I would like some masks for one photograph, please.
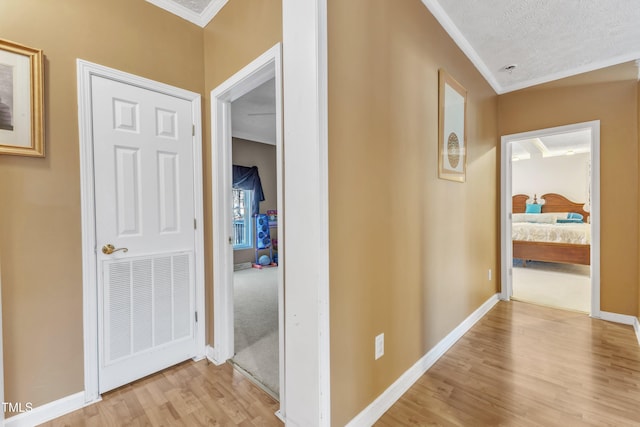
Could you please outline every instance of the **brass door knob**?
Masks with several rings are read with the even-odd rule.
[[[102,247],[102,252],[107,255],[109,255],[115,252],[119,251],[126,252],[124,253],[128,252],[128,248],[117,248],[117,249],[111,244],[107,244]]]

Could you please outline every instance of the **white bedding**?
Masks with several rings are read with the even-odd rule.
[[[531,241],[578,244],[591,244],[590,224],[586,223],[558,223],[554,224],[521,222],[512,222],[512,239],[522,241]]]
[[[567,218],[569,213],[567,212],[563,212],[561,213],[541,213],[537,214],[515,213],[512,214],[512,220],[514,223],[519,222],[542,223],[551,223],[555,224],[559,218]]]

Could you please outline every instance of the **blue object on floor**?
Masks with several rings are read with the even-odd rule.
[[[271,262],[271,260],[269,256],[267,255],[263,255],[259,257],[258,264],[265,266],[270,264]]]

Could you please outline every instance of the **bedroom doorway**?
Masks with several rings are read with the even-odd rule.
[[[237,295],[234,283],[234,247],[238,244],[251,253],[251,261],[255,260],[256,229],[251,206],[251,198],[256,197],[255,190],[250,190],[246,195],[237,194],[237,205],[244,204],[250,211],[244,223],[240,225],[242,215],[236,218],[234,195],[233,165],[237,162],[254,161],[234,159],[241,148],[234,146],[234,142],[264,149],[268,145],[271,161],[269,166],[257,168],[260,176],[269,169],[273,188],[270,196],[271,210],[276,210],[279,219],[283,219],[283,166],[281,45],[277,44],[225,81],[211,92],[212,123],[212,148],[213,256],[214,287],[213,291],[214,323],[214,346],[207,355],[216,364],[230,362],[237,364],[236,331],[236,314],[240,309],[252,315],[253,319],[247,319],[250,328],[261,330],[270,343],[267,357],[272,361],[269,369],[272,383],[280,402],[280,410],[276,413],[281,419],[285,417],[284,304],[284,248],[279,247],[277,265],[269,268],[269,272],[256,281],[248,280],[244,287],[252,291],[252,283],[263,285],[268,282],[271,291],[267,297],[249,291],[249,297]],[[240,301],[258,303],[261,297],[270,300],[268,311],[271,320],[260,325],[263,316],[256,316],[257,305],[241,308],[235,304]],[[243,120],[233,113],[242,110],[241,102],[244,96],[256,95],[245,113],[245,122],[254,126],[239,126]],[[266,140],[260,136],[264,130],[256,122],[268,119],[272,135]],[[251,231],[242,242],[236,240],[236,226]],[[271,230],[271,238],[282,242],[283,226]],[[256,326],[263,327],[267,322],[271,327],[268,332]],[[256,164],[244,164],[245,169],[251,169]],[[266,95],[268,91],[268,101],[258,99]],[[255,378],[264,385],[264,378]],[[261,341],[260,337],[253,337],[253,341]]]
[[[279,392],[278,269],[278,200],[275,98],[275,77],[264,83],[231,103],[232,145],[233,239],[234,356],[230,360],[236,368],[274,398],[279,400]]]
[[[596,318],[600,314],[599,257],[599,200],[599,121],[595,121],[503,136],[501,146],[502,153],[501,176],[502,282],[501,299],[513,299],[586,313]]]

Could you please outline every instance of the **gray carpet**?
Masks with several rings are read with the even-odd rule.
[[[235,355],[232,361],[253,377],[277,396],[279,391],[278,304],[277,279],[278,267],[261,269],[252,269],[234,271],[234,285]]]

